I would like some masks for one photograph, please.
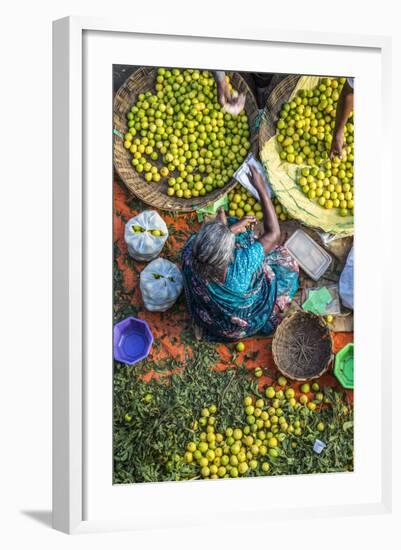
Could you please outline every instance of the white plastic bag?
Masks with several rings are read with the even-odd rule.
[[[125,230],[125,238],[128,248],[129,255],[133,258],[140,261],[150,261],[157,257],[160,253],[168,237],[168,230],[164,221],[156,211],[147,210],[132,218],[126,223]]]
[[[346,307],[353,310],[354,292],[354,279],[353,275],[354,257],[354,251],[353,246],[348,255],[345,266],[341,274],[339,282],[339,291],[342,303]]]
[[[140,275],[140,287],[145,307],[151,311],[165,311],[173,305],[181,293],[183,286],[183,278],[180,269],[173,263],[168,260],[162,258],[158,258],[147,265]]]
[[[270,198],[272,197],[272,193],[271,186],[268,180],[266,172],[262,164],[256,159],[252,153],[249,153],[246,158],[242,165],[238,168],[234,175],[234,179],[235,179],[248,191],[253,195],[256,200],[260,201],[259,193],[256,190],[251,182],[251,172],[249,167],[252,166],[257,170],[262,177],[265,188]]]

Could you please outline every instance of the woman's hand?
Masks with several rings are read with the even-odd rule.
[[[261,174],[252,166],[250,166],[252,179],[252,183],[259,195],[262,207],[264,232],[261,236],[259,240],[263,247],[266,254],[276,246],[280,238],[280,228],[274,206],[267,191]]]
[[[227,220],[224,208],[222,207],[220,207],[216,216],[216,220],[227,225]]]
[[[337,155],[341,160],[344,147],[344,130],[342,129],[338,129],[334,134],[333,136],[330,153],[330,159],[332,160],[335,155]]]
[[[224,76],[224,78],[218,81],[217,84],[217,89],[218,99],[221,106],[224,107],[225,104],[230,102],[231,98],[231,92],[229,88],[229,84],[228,83]]]
[[[235,116],[239,114],[244,109],[245,103],[245,94],[241,94],[234,96],[230,90],[229,85],[225,78],[217,83],[217,87],[219,103],[226,112],[231,114]]]
[[[242,218],[237,222],[231,225],[229,228],[232,233],[237,234],[243,233],[247,230],[248,226],[248,225],[256,223],[256,218],[253,216],[245,216]]]
[[[264,183],[263,178],[257,169],[252,165],[249,166],[250,169],[251,175],[251,182],[253,186],[256,190],[258,192],[259,196],[261,196],[261,192],[266,192],[265,184]]]

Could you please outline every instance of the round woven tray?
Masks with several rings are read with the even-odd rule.
[[[277,367],[283,375],[295,380],[304,381],[321,376],[328,368],[333,356],[332,351],[332,343],[329,329],[321,317],[309,312],[299,310],[283,320],[277,329],[273,339],[272,346],[273,358]]]
[[[154,89],[154,83],[157,72],[157,68],[142,67],[133,73],[120,88],[115,96],[113,121],[114,127],[114,165],[120,177],[130,191],[147,204],[157,208],[174,211],[192,211],[205,206],[216,201],[234,187],[237,182],[233,178],[224,188],[215,190],[202,197],[187,199],[175,197],[169,197],[166,192],[167,188],[167,183],[147,183],[143,177],[134,170],[130,162],[132,155],[123,147],[123,140],[118,134],[123,135],[127,132],[126,116],[139,94]],[[233,85],[238,92],[246,94],[245,110],[249,119],[251,151],[255,156],[258,151],[258,134],[255,128],[255,121],[258,111],[256,101],[250,88],[243,78],[237,73],[227,73],[230,77]]]

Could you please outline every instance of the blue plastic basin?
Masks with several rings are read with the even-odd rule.
[[[153,341],[153,336],[146,321],[143,321],[134,317],[129,317],[117,323],[114,327],[114,357],[117,361],[131,365],[146,358],[150,351]]]

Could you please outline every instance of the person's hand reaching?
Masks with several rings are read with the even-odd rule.
[[[253,165],[249,165],[249,167],[251,174],[251,182],[253,186],[256,190],[258,192],[259,196],[261,195],[261,191],[265,190],[265,186],[262,175],[259,172]]]
[[[246,99],[245,94],[234,95],[231,91],[228,83],[224,77],[217,83],[218,99],[220,104],[225,111],[233,115],[238,115],[244,108]]]
[[[216,216],[216,220],[221,222],[222,223],[227,224],[227,220],[224,208],[222,207],[220,207]]]
[[[237,234],[244,233],[248,228],[251,224],[255,224],[257,219],[253,216],[248,216],[250,215],[246,216],[245,216],[235,223],[230,226],[230,231],[235,234]]]
[[[330,160],[332,160],[334,156],[336,156],[337,155],[341,160],[342,156],[344,147],[345,146],[344,141],[344,131],[340,129],[336,131],[336,132],[333,136],[330,152]]]

